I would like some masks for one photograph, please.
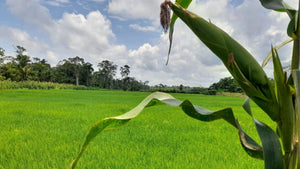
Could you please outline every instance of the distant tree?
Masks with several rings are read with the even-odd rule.
[[[24,68],[26,66],[31,62],[30,57],[24,54],[24,52],[27,50],[23,47],[19,46],[17,46],[16,53],[17,55],[15,60],[20,68]]]
[[[0,47],[0,65],[3,65],[4,63],[5,57],[4,59],[5,54],[5,50],[4,49]]]
[[[83,58],[77,56],[73,58],[64,59],[64,60],[59,62],[59,63],[53,70],[53,80],[60,83],[69,83],[79,85],[80,83],[84,83],[86,84],[88,78],[91,78],[91,76],[93,69],[91,64],[89,63],[85,63]]]
[[[31,61],[29,56],[28,56],[23,53],[27,50],[25,48],[21,46],[17,46],[16,49],[16,53],[17,55],[15,59],[16,64],[17,64],[18,69],[19,73],[20,71],[21,77],[22,82],[23,80],[27,80],[27,79],[31,72],[30,68],[28,66]]]
[[[87,86],[91,85],[92,74],[94,70],[93,67],[93,65],[91,63],[87,62],[88,63],[83,63],[83,64],[80,70],[82,71],[80,71],[80,75],[82,83],[83,84],[85,84]]]
[[[99,86],[104,88],[108,88],[112,89],[113,85],[114,76],[115,76],[117,68],[117,64],[116,66],[113,62],[106,60],[103,61],[97,65],[99,69],[97,73],[96,71],[97,80],[98,79],[100,84]]]
[[[40,81],[51,81],[51,68],[50,63],[49,65],[45,59],[33,58],[34,62],[31,64],[29,66],[32,72],[31,75],[31,80]]]
[[[242,89],[241,88],[236,81],[237,80],[235,80],[231,77],[225,77],[227,78],[223,78],[218,81],[220,82],[214,83],[209,87],[209,90],[214,90],[218,91],[219,90],[226,92],[242,92]]]
[[[84,59],[77,56],[73,58],[68,58],[68,60],[64,61],[71,65],[72,68],[74,72],[74,74],[76,81],[76,85],[78,86],[79,84],[80,70],[83,66],[84,62]]]
[[[120,73],[122,77],[122,81],[121,88],[125,91],[129,89],[130,87],[131,82],[132,80],[129,76],[130,70],[130,66],[126,65],[124,65],[124,66],[120,68]]]
[[[124,65],[124,66],[120,68],[120,73],[122,77],[123,78],[128,77],[130,73],[130,66],[126,65]]]

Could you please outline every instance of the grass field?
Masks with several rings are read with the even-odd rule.
[[[124,113],[134,107],[150,93],[138,92],[104,91],[58,90],[26,90],[0,90],[0,169],[20,169],[67,168],[77,154],[86,134],[93,123],[105,117],[118,115]],[[147,108],[136,118],[132,120],[125,126],[117,130],[103,131],[90,145],[79,161],[77,168],[137,169],[164,168],[177,169],[193,168],[197,169],[202,168],[239,168],[263,168],[263,161],[252,159],[244,152],[238,138],[237,130],[223,121],[217,121],[210,123],[200,122],[185,115],[180,108],[161,105]],[[235,97],[172,94],[180,100],[188,99],[197,105],[213,110],[219,109],[231,106],[246,132],[258,140],[251,120],[241,108],[244,98]],[[257,107],[253,105],[255,116],[265,122],[271,122]]]

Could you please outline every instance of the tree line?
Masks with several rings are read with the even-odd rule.
[[[6,56],[4,48],[0,48],[0,80],[6,80],[18,82],[25,81],[29,81],[48,82],[81,85],[92,87],[110,89],[119,89],[131,91],[159,91],[175,93],[183,93],[206,94],[213,95],[219,92],[236,92],[240,93],[243,92],[241,88],[235,80],[231,77],[221,78],[218,83],[214,83],[207,88],[203,87],[192,87],[180,85],[181,86],[169,86],[162,84],[151,86],[148,85],[149,81],[137,81],[134,77],[130,77],[130,65],[125,65],[120,67],[119,72],[122,78],[116,78],[116,74],[119,66],[108,60],[104,60],[97,64],[97,70],[94,70],[93,65],[82,58],[78,56],[59,61],[57,65],[53,67],[47,62],[47,60],[34,57],[32,58],[26,54],[26,49],[21,46],[16,46],[16,56]]]
[[[134,77],[130,77],[130,66],[126,65],[122,66],[119,70],[122,78],[116,78],[116,74],[119,66],[108,60],[104,60],[96,65],[99,70],[94,70],[93,65],[82,58],[78,56],[72,58],[64,59],[58,62],[57,66],[51,67],[47,60],[33,57],[33,58],[25,54],[26,50],[23,46],[16,46],[16,56],[6,56],[4,48],[0,48],[0,80],[7,80],[19,82],[22,81],[36,81],[45,82],[62,83],[80,85],[84,85],[90,87],[96,87],[110,89],[118,89],[134,91],[143,90],[149,90],[148,81],[144,81],[146,82],[136,80]]]

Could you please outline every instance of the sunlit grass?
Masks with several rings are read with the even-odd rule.
[[[0,98],[0,168],[67,168],[77,154],[86,134],[93,123],[105,117],[113,116],[124,113],[135,106],[150,93],[113,91],[86,91],[64,90],[1,90]],[[237,130],[223,121],[217,121],[210,123],[200,122],[187,116],[178,108],[162,105],[145,109],[138,117],[132,120],[125,126],[116,130],[105,131],[94,139],[78,162],[78,168],[179,168],[263,168],[263,162],[250,158],[244,151],[240,145]],[[241,108],[244,99],[237,97],[213,96],[173,94],[173,96],[182,100],[189,99],[195,104],[214,110],[226,107],[232,107],[242,126],[250,135],[257,139],[251,119]],[[258,112],[256,115],[269,123],[267,117]],[[255,111],[260,111],[257,107],[253,106]]]

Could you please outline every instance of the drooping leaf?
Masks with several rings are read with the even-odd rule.
[[[265,169],[283,169],[283,157],[282,153],[281,146],[278,136],[276,134],[270,127],[263,123],[253,118],[251,110],[250,103],[249,99],[247,98],[244,103],[243,106],[244,110],[250,115],[251,115],[255,124],[256,129],[259,135],[260,139],[262,143],[264,160],[265,162]]]
[[[243,131],[237,119],[236,118],[236,123],[238,127],[239,133],[240,143],[241,141],[242,146],[247,153],[249,155],[254,158],[260,159],[262,160],[264,159],[263,152],[263,148],[250,137]]]
[[[283,9],[284,9],[284,7],[282,3],[282,0],[260,0],[261,3],[265,8],[270,9],[276,10]]]
[[[264,157],[265,165],[265,169],[283,169],[283,157],[282,153],[281,146],[278,136],[276,134],[270,127],[263,123],[259,121],[254,119],[255,125],[258,132],[260,138],[262,142]]]
[[[144,108],[147,107],[153,106],[160,102],[170,106],[174,106],[181,107],[184,112],[189,116],[193,118],[197,119],[201,121],[212,121],[222,119],[226,121],[234,127],[239,129],[239,133],[242,144],[246,152],[252,152],[249,154],[253,157],[263,159],[261,146],[260,146],[251,138],[243,131],[241,130],[240,126],[236,122],[231,108],[227,108],[220,110],[216,111],[212,111],[198,106],[193,105],[189,100],[182,101],[178,100],[168,94],[159,92],[155,92],[146,98],[137,106],[133,109],[126,113],[119,116],[105,118],[101,120],[96,122],[92,127],[88,133],[82,146],[76,158],[71,162],[70,168],[75,168],[76,164],[91,141],[100,133],[104,130],[113,129],[117,128],[122,126],[128,122],[132,119],[139,115]]]
[[[166,64],[168,64],[170,54],[172,45],[173,38],[174,26],[176,20],[177,20],[178,17],[174,12],[173,15],[172,15],[170,24],[169,37],[170,44],[169,45],[168,56]],[[190,4],[193,1],[191,0],[176,0],[177,5],[178,4],[182,7],[186,9],[187,9]]]
[[[280,48],[293,41],[293,39],[288,39],[290,40],[285,41],[282,43],[274,47],[275,50],[279,50]],[[265,59],[262,64],[262,67],[265,67],[269,61],[272,57],[272,52],[271,50]]]
[[[295,33],[296,27],[295,29],[296,25],[296,19],[294,18],[296,18],[294,15],[293,19],[292,17],[288,25],[287,30],[287,35],[292,38],[293,38],[293,34]]]
[[[296,10],[291,7],[283,1],[281,0],[260,0],[261,3],[263,7],[268,8],[266,9],[270,9],[280,12],[287,12],[287,13],[291,19],[292,18],[295,16],[296,12]]]
[[[258,105],[270,116],[272,120],[277,121],[279,120],[279,111],[274,92],[270,82],[262,68],[248,51],[226,33],[222,30],[210,22],[208,22],[202,18],[193,13],[188,11],[176,4],[170,4],[171,8],[176,15],[186,23],[189,28],[193,31],[204,44],[222,60],[224,64],[232,75],[237,81],[248,96]]]

